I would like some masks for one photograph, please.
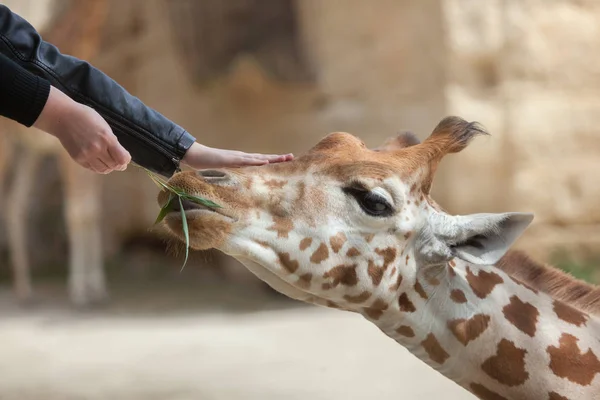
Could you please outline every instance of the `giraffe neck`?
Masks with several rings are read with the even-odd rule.
[[[363,314],[384,332],[429,365],[482,399],[584,399],[600,397],[600,362],[597,357],[600,353],[600,326],[596,318],[583,313],[517,281],[493,266],[475,267],[455,259],[446,266],[416,269],[418,273],[410,279],[404,279],[393,301],[381,315]]]

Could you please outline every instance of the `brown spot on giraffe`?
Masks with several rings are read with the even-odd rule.
[[[369,234],[361,234],[368,244],[369,243],[374,239],[375,234],[371,233]]]
[[[429,356],[431,360],[439,364],[443,364],[449,357],[449,355],[443,348],[440,344],[436,337],[431,333],[426,337],[427,338],[420,343]]]
[[[383,299],[379,298],[370,306],[365,308],[364,309],[365,313],[371,318],[375,320],[378,320],[384,312],[388,309],[388,305]]]
[[[395,330],[396,332],[397,333],[408,338],[411,338],[415,336],[415,334],[412,328],[408,326],[404,325],[402,325]]]
[[[478,275],[474,275],[468,266],[466,269],[466,278],[470,286],[473,291],[479,298],[484,299],[492,292],[496,285],[503,283],[503,279],[497,274],[493,272],[488,272],[480,270]]]
[[[410,258],[410,255],[407,254],[405,258],[405,265],[409,265],[408,264]]]
[[[412,236],[412,231],[409,231],[404,234],[404,239],[407,240]]]
[[[488,328],[491,316],[483,314],[477,314],[469,319],[457,319],[448,321],[448,327],[457,340],[465,346],[471,341],[476,339]]]
[[[299,245],[300,252],[301,251],[303,251],[307,249],[312,243],[312,238],[307,237],[307,238],[302,239]]]
[[[420,297],[426,300],[429,298],[421,285],[418,280],[416,280],[414,286],[415,291],[419,294]]]
[[[346,256],[349,257],[356,257],[361,255],[360,251],[355,247],[352,247],[347,251]]]
[[[307,187],[302,181],[298,188],[299,196],[294,207],[298,210],[305,209],[306,211],[301,214],[309,227],[314,228],[317,226],[317,221],[320,214],[313,211],[315,209],[325,209],[327,206],[327,199],[323,190],[313,187]]]
[[[546,349],[550,357],[550,368],[556,376],[563,378],[583,386],[589,386],[597,373],[600,373],[600,361],[590,348],[583,354],[578,345],[578,340],[574,335],[563,333],[559,340],[559,347],[550,346]]]
[[[306,197],[306,186],[305,182],[301,181],[300,181],[297,186],[298,190],[298,195],[294,202],[294,208],[300,208],[302,204]]]
[[[487,375],[504,385],[511,387],[521,385],[529,378],[529,374],[525,368],[525,360],[526,350],[516,347],[513,342],[503,338],[498,344],[496,354],[483,362],[482,369]]]
[[[456,303],[461,304],[466,303],[467,301],[466,297],[463,291],[459,289],[455,289],[451,291],[450,296],[452,300]]]
[[[327,299],[326,306],[328,307],[337,309],[341,309],[341,307],[336,303],[332,301],[328,300]]]
[[[321,243],[320,245],[314,252],[311,256],[310,261],[311,263],[318,264],[325,260],[329,257],[329,251],[327,246],[325,243]]]
[[[351,295],[344,295],[344,299],[347,301],[351,303],[358,304],[363,303],[371,297],[372,293],[368,291],[364,291],[358,295],[355,296]]]
[[[509,400],[504,397],[480,384],[474,383],[470,383],[470,389],[472,393],[482,400]]]
[[[327,206],[327,196],[325,192],[322,188],[314,187],[310,186],[307,190],[306,198],[310,199],[310,203],[317,209],[325,209]],[[311,215],[317,215],[318,213],[311,212]]]
[[[396,278],[396,282],[390,287],[390,291],[397,291],[400,287],[403,280],[403,276],[398,272],[398,274]]]
[[[406,293],[403,293],[399,296],[398,303],[401,311],[406,312],[412,312],[416,311],[416,309],[413,303],[411,302]]]
[[[284,187],[287,182],[284,180],[274,179],[264,180],[265,185],[271,189],[280,189]]]
[[[384,272],[384,268],[376,266],[373,260],[368,260],[368,263],[367,272],[370,277],[372,281],[373,285],[378,286],[380,283],[383,277]]]
[[[332,280],[328,288],[337,286],[340,284],[347,286],[355,286],[358,282],[356,270],[357,265],[355,264],[349,266],[345,265],[340,265],[335,267],[324,273],[323,278],[331,278]]]
[[[431,286],[436,286],[440,284],[440,280],[438,279],[439,269],[435,268],[429,268],[425,270],[423,275],[428,284],[433,285]]]
[[[562,320],[571,324],[578,326],[582,326],[587,322],[588,316],[584,313],[574,308],[569,305],[557,300],[553,301],[553,309],[557,316]]]
[[[531,337],[534,337],[536,330],[536,326],[539,315],[540,314],[537,308],[530,304],[522,301],[514,294],[510,299],[510,303],[503,308],[503,314],[508,321],[518,329]]]
[[[298,280],[297,282],[297,286],[304,289],[309,289],[311,285],[311,282],[313,275],[312,273],[306,273],[302,275],[301,275]]]
[[[392,247],[386,247],[388,248],[380,249],[378,248],[374,250],[377,254],[383,257],[383,267],[385,270],[388,266],[390,264],[395,260],[396,256],[396,249]]]
[[[291,219],[276,216],[272,216],[274,223],[271,227],[267,229],[277,232],[278,238],[288,238],[289,233],[293,228],[293,223]]]
[[[553,391],[548,394],[549,396],[548,400],[570,400],[570,399],[559,394]]]
[[[373,260],[369,260],[368,263],[367,271],[373,283],[373,285],[378,286],[380,283],[386,270],[391,263],[395,260],[396,256],[396,249],[391,247],[387,247],[389,248],[381,249],[378,248],[374,250],[377,254],[383,257],[383,264],[381,267],[377,266]]]
[[[294,273],[298,269],[299,265],[298,261],[291,259],[289,253],[278,253],[278,255],[279,261],[281,265],[286,271],[290,273]]]
[[[330,238],[330,244],[332,249],[334,253],[338,253],[341,249],[347,239],[344,233],[343,232],[339,232],[339,233],[335,235]]]

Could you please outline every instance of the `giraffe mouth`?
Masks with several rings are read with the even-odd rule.
[[[178,201],[174,201],[170,209],[168,214],[176,217],[180,217],[182,208],[188,218],[193,217],[199,216],[203,214],[212,214],[219,215],[228,219],[235,223],[237,219],[228,213],[222,208],[217,209],[205,206],[196,202],[181,198],[181,205]]]
[[[181,199],[181,204],[177,201],[175,201],[171,209],[172,212],[181,212],[181,207],[183,207],[183,210],[186,212],[194,210],[200,210],[213,211],[214,213],[214,210],[210,208],[186,199]]]

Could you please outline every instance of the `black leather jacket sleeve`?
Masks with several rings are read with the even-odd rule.
[[[29,23],[0,3],[0,52],[30,72],[47,80],[74,100],[92,107],[105,119],[121,143],[130,153],[134,162],[154,172],[168,177],[178,170],[180,161],[196,139],[186,131],[143,103],[106,75],[85,61],[63,54],[53,45],[44,41],[36,30]]]
[[[46,80],[33,74],[21,67],[3,54],[0,52],[0,115],[4,116],[17,122],[27,127],[32,126],[38,118],[46,103],[50,92],[50,83]]]

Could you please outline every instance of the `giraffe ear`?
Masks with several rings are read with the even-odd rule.
[[[383,144],[378,147],[373,149],[375,151],[385,152],[389,152],[416,145],[421,143],[417,136],[413,132],[406,131],[399,134],[386,140]]]
[[[508,251],[510,247],[529,225],[533,219],[533,214],[527,213],[504,213],[500,214],[474,214],[462,216],[452,216],[441,214],[434,215],[430,219],[429,232],[424,237],[428,241],[417,245],[418,252],[425,263],[429,264],[447,261],[453,257],[457,257],[475,265],[494,265]]]
[[[487,265],[495,264],[508,251],[510,247],[531,223],[533,219],[533,214],[527,213],[505,213],[503,214],[476,214],[459,217],[459,225],[457,235],[448,244],[456,256],[466,261],[474,264]]]

